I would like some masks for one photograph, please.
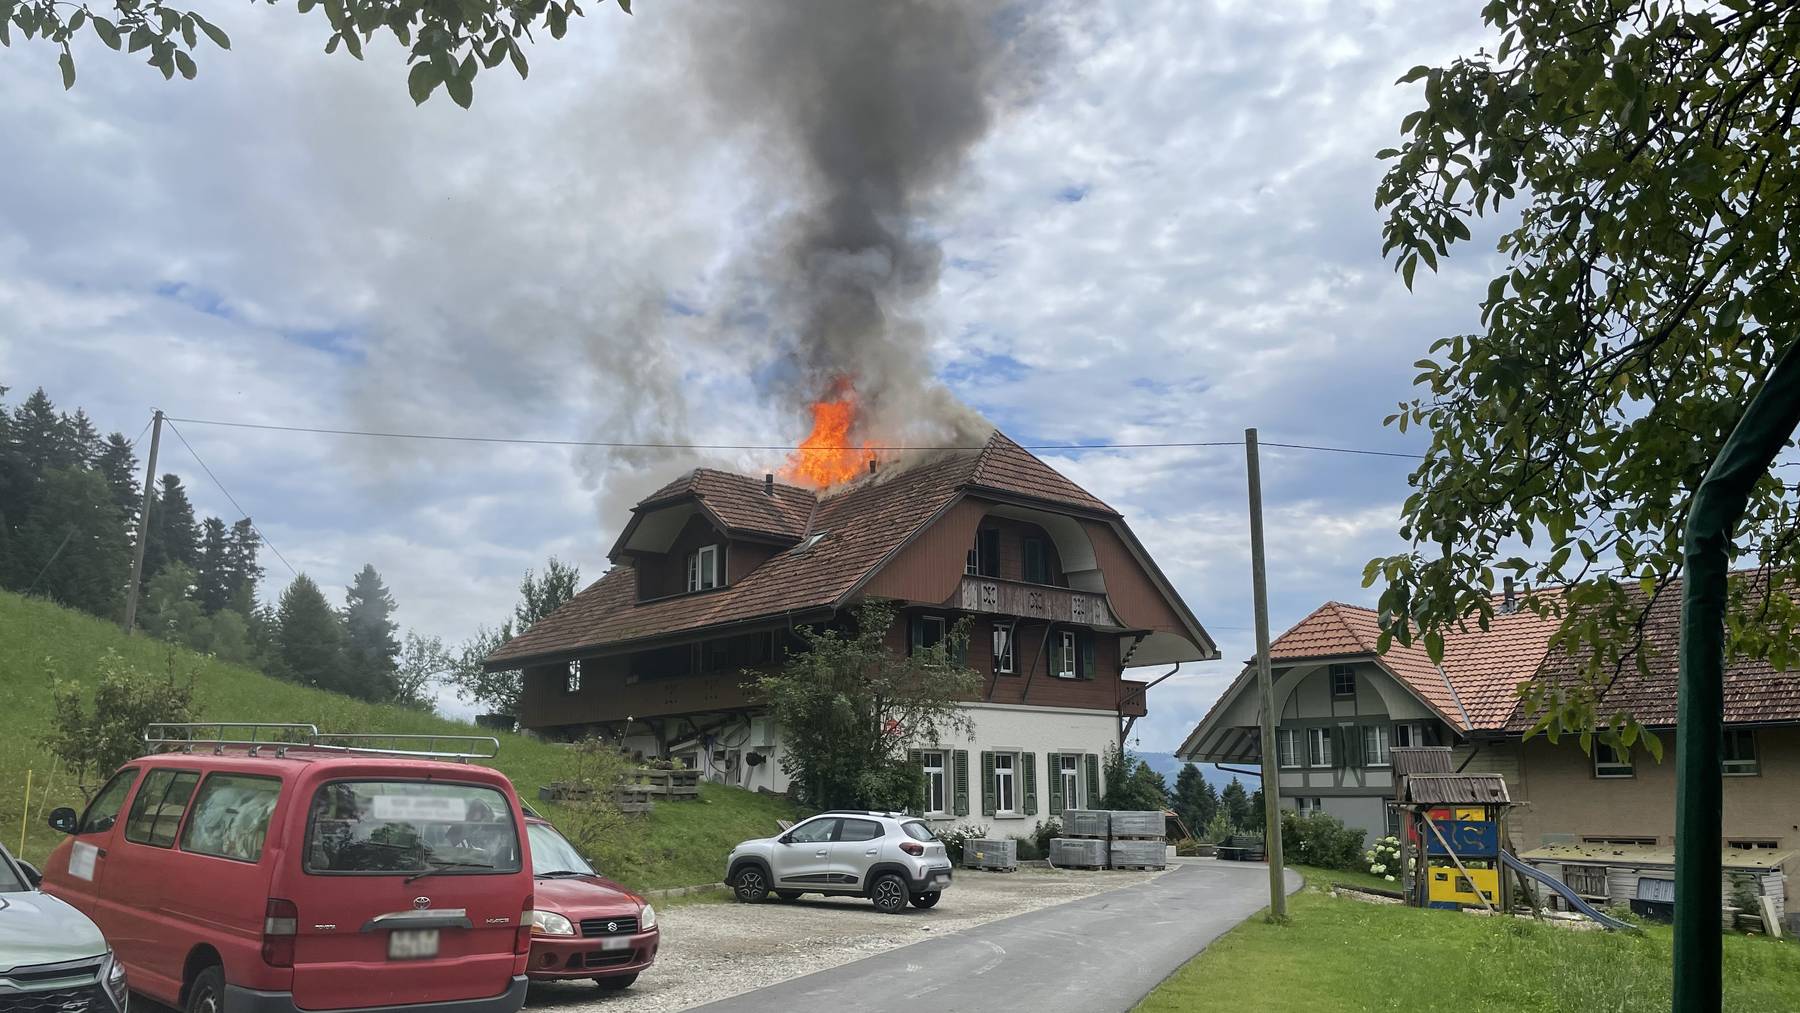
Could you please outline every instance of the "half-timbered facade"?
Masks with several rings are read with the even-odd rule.
[[[744,684],[743,670],[775,665],[800,643],[795,628],[841,621],[847,609],[872,598],[889,601],[901,610],[889,646],[900,653],[934,642],[965,617],[972,627],[966,664],[983,675],[981,690],[964,705],[974,731],[961,741],[920,744],[916,757],[927,772],[929,815],[946,820],[968,815],[1025,821],[1086,804],[1099,795],[1099,758],[1147,708],[1147,682],[1126,677],[1127,669],[1215,658],[1217,649],[1117,512],[997,432],[979,452],[949,452],[819,493],[763,478],[703,469],[685,474],[638,504],[609,555],[614,567],[561,609],[489,657],[489,668],[525,671],[520,724],[544,735],[570,738],[596,731],[699,768],[715,781],[782,791],[781,737]]]

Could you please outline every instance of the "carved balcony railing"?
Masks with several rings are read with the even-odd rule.
[[[1119,624],[1105,595],[1058,587],[1020,582],[985,576],[966,575],[962,579],[960,590],[960,607],[966,611],[986,613],[1099,627],[1119,628]]]

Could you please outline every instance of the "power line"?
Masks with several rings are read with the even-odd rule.
[[[286,559],[251,519],[249,513],[233,497],[173,423],[173,419],[165,416],[164,421],[170,423],[170,428],[187,449],[190,454],[238,512],[239,516],[250,522],[251,529],[258,537],[290,571],[294,576],[299,577],[298,572]]]
[[[669,442],[596,441],[374,431],[170,417],[170,421],[240,429],[403,440],[543,446],[560,446],[611,449],[655,449],[670,450],[795,452],[803,448],[782,444],[720,444]],[[1024,450],[1061,453],[1103,450],[1177,449],[1242,446],[1241,440],[1232,440],[1078,444],[1043,444],[1021,445]],[[876,451],[880,452],[941,451],[979,452],[987,447],[982,445],[899,445],[804,448],[810,451]],[[1423,460],[1422,455],[1372,450],[1271,442],[1262,444],[1266,447]]]
[[[132,439],[128,444],[128,448],[134,449],[137,443],[141,441],[145,432],[149,430],[152,421],[147,421],[137,436]]]

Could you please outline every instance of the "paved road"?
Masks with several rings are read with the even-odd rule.
[[[950,1013],[987,1013],[1024,1008],[1040,1013],[1122,1013],[1214,939],[1268,903],[1267,865],[1205,861],[1182,865],[1154,881],[987,924],[753,991],[698,1008],[715,1013],[910,1013],[928,1010]],[[1301,884],[1292,871],[1287,876],[1290,893]]]

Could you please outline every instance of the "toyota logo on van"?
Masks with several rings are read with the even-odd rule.
[[[431,901],[430,897],[424,896],[414,897],[412,902],[413,908],[421,910],[429,908]]]

